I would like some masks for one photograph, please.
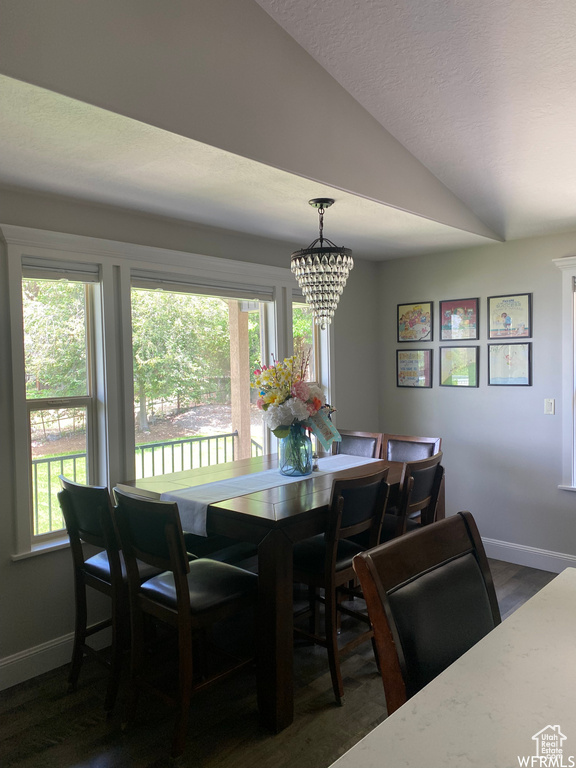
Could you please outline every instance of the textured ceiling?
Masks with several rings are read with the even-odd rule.
[[[413,0],[332,0],[327,4],[306,0],[256,0],[259,4],[395,137],[469,207],[489,227],[507,239],[571,229],[576,226],[576,153],[574,149],[574,127],[576,123],[576,3],[572,0]]]
[[[576,3],[563,0],[433,0],[354,0],[331,0],[330,4],[301,0],[258,0],[252,7],[271,24],[263,9],[396,139],[496,235],[508,239],[576,229],[576,158],[573,137],[576,114]],[[264,164],[44,88],[0,74],[0,184],[63,195],[286,241],[300,248],[316,237],[317,216],[305,201],[316,196],[336,197],[339,203],[326,215],[325,232],[332,240],[352,248],[357,256],[376,260],[471,246],[492,241],[453,225],[449,226],[358,194]],[[290,83],[280,83],[289,99]]]
[[[377,260],[484,243],[484,238],[291,174],[61,95],[0,75],[0,103],[10,107],[0,110],[0,183],[6,186],[26,188],[144,212],[294,243],[296,249],[307,245],[318,236],[318,214],[306,202],[313,197],[337,197],[337,205],[325,214],[325,236],[340,245],[352,246],[356,256]]]

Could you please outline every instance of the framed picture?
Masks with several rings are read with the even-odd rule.
[[[478,371],[479,367],[479,346],[465,346],[463,347],[440,347],[440,386],[459,387],[479,387]]]
[[[397,379],[397,387],[426,388],[432,388],[432,349],[411,349],[409,350],[396,350],[396,357]]]
[[[488,339],[528,337],[532,337],[532,294],[509,295],[488,297]]]
[[[447,300],[439,302],[440,316],[440,326],[441,340],[456,340],[479,339],[479,298],[470,298],[468,299]]]
[[[531,362],[532,342],[514,342],[516,343],[494,344],[488,344],[488,384],[492,386],[532,386],[532,367]]]
[[[433,306],[432,302],[421,302],[410,304],[401,304],[397,305],[397,316],[398,342],[407,342],[430,341],[433,339],[432,331],[433,313]]]

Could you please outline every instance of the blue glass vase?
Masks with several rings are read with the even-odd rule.
[[[312,457],[312,444],[308,431],[300,424],[295,424],[290,427],[290,433],[285,437],[280,439],[279,444],[279,468],[281,473],[287,476],[306,476],[312,473],[313,466]]]

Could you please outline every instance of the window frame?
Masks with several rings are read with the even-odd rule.
[[[271,266],[225,258],[4,224],[0,224],[1,257],[5,262],[6,286],[0,288],[7,298],[11,352],[9,369],[0,375],[5,383],[4,392],[11,392],[10,405],[0,397],[0,406],[13,436],[13,449],[9,455],[11,466],[6,468],[12,487],[14,530],[12,560],[16,561],[44,552],[68,546],[67,535],[40,542],[33,541],[29,503],[30,492],[28,408],[26,399],[22,299],[23,264],[62,269],[64,273],[98,274],[98,282],[94,283],[93,326],[96,365],[93,373],[96,441],[92,482],[110,487],[129,478],[134,462],[134,430],[130,296],[132,275],[140,273],[180,280],[228,294],[235,287],[244,296],[252,289],[272,298],[267,308],[265,349],[280,358],[292,355],[292,300],[303,302],[303,297],[289,268]],[[333,344],[329,329],[321,332],[318,377],[330,396],[330,354]],[[276,442],[272,435],[269,450],[275,451]]]
[[[568,256],[552,261],[562,273],[562,484],[558,487],[563,490],[576,491],[576,353],[575,349],[576,339],[576,256]]]

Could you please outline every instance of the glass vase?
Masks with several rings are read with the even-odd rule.
[[[300,424],[295,424],[290,427],[290,433],[285,437],[280,439],[279,444],[279,468],[281,473],[288,476],[305,476],[311,474],[313,469],[312,456],[312,444],[308,431]]]

